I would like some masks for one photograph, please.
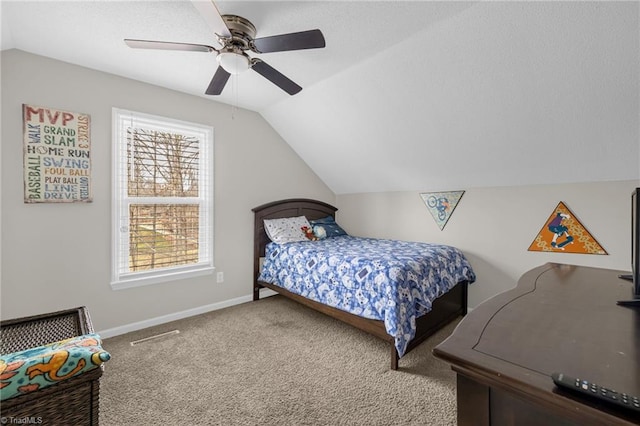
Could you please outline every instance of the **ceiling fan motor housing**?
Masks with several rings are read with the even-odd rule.
[[[256,35],[256,28],[248,19],[235,15],[222,15],[222,17],[231,34],[231,38],[230,39],[222,37],[220,41],[223,46],[233,45],[243,50],[250,49],[252,46],[252,42]]]

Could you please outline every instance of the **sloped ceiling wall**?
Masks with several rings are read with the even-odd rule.
[[[221,13],[241,14],[256,24],[262,36],[320,27],[325,35],[327,48],[266,54],[262,58],[305,88],[292,98],[256,73],[250,71],[233,78],[221,96],[207,99],[258,111],[336,194],[370,192],[462,189],[471,187],[565,183],[640,179],[640,3],[636,1],[505,1],[460,2],[454,1],[249,1],[215,0]],[[123,42],[124,37],[204,43],[214,43],[209,27],[190,1],[96,1],[86,2],[48,1],[28,2],[3,0],[0,4],[2,15],[2,49],[15,48],[203,97],[216,66],[215,55],[130,49]]]
[[[262,111],[262,115],[337,194],[410,190],[461,189],[471,187],[640,179],[640,108],[639,95],[640,55],[638,2],[483,2],[472,6],[335,75],[306,88],[299,96],[289,98]]]

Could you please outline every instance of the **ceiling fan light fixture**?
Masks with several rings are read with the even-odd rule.
[[[249,59],[246,55],[232,52],[223,52],[218,53],[217,58],[216,58],[219,65],[230,74],[235,75],[242,73],[250,68],[250,63]]]

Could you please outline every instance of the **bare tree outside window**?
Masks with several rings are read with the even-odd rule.
[[[138,128],[134,129],[128,128],[129,143],[128,158],[128,192],[131,197],[198,197],[198,172],[199,140],[181,135]],[[199,204],[130,204],[129,265],[131,271],[151,269],[194,263],[198,262]]]

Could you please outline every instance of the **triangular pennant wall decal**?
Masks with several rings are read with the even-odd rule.
[[[461,198],[465,191],[449,191],[447,192],[439,192],[421,193],[420,195],[432,216],[441,230],[443,229]]]
[[[586,229],[564,203],[560,202],[545,224],[529,247],[529,251],[561,252],[568,253],[591,254],[599,254],[604,255],[608,254],[604,249]]]

